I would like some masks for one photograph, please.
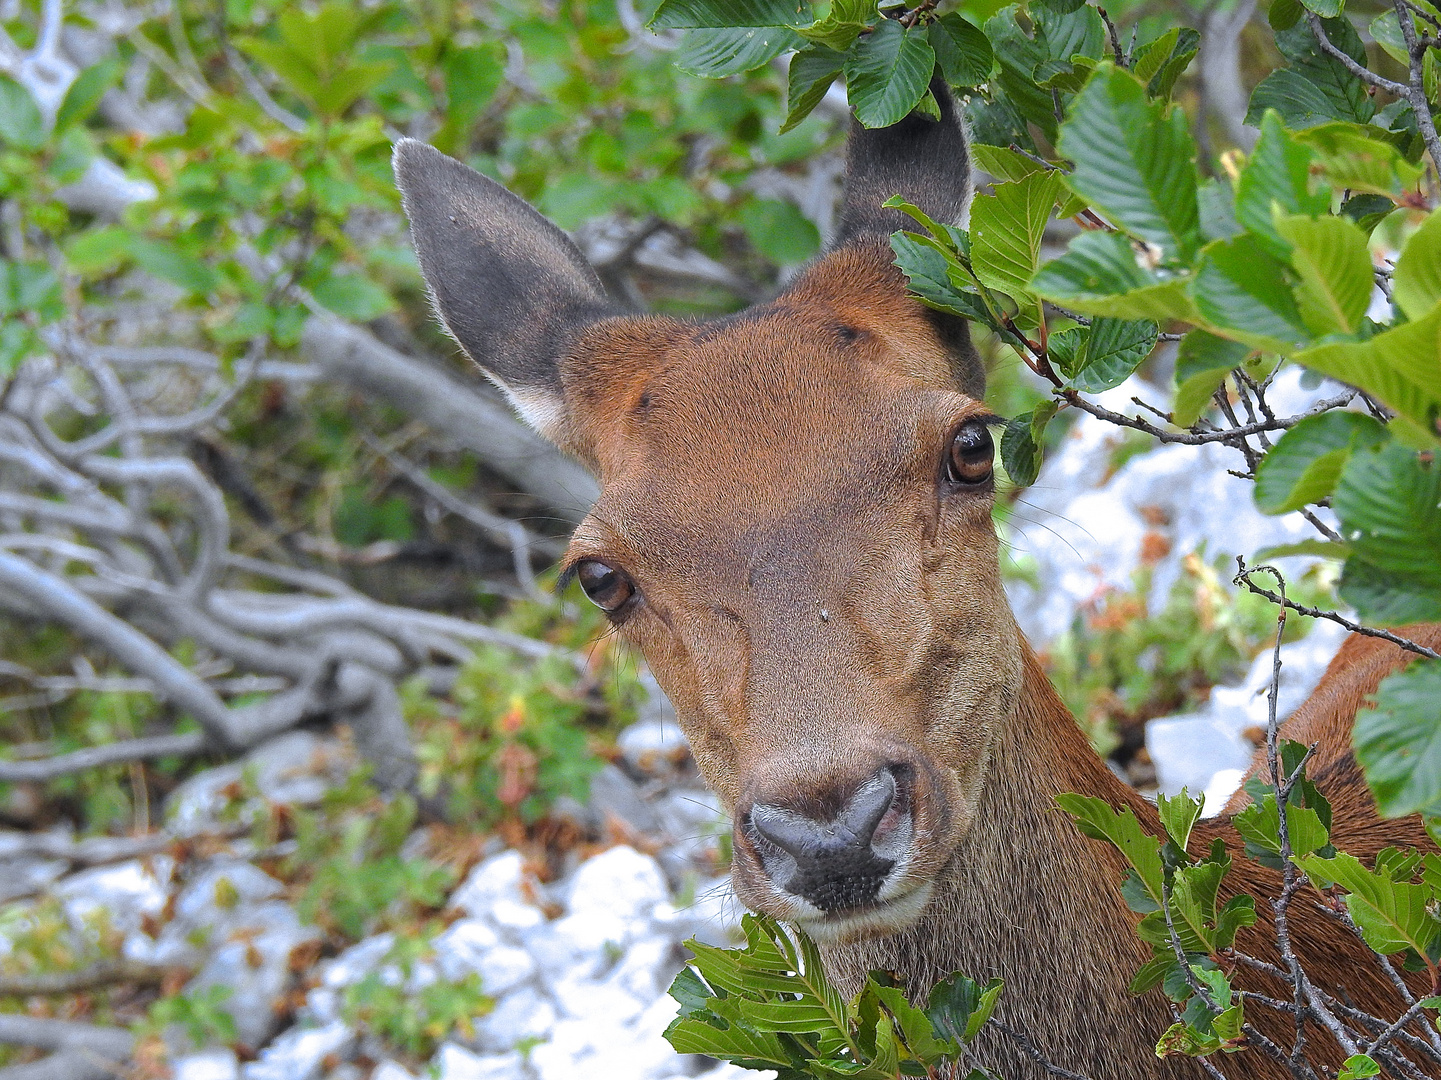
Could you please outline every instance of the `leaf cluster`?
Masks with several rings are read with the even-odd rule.
[[[846,1077],[862,1080],[892,1080],[900,1076],[935,1076],[943,1063],[954,1062],[991,1016],[1003,987],[998,979],[982,987],[957,972],[932,988],[926,1007],[917,1007],[886,973],[871,973],[860,993],[847,1001],[827,979],[815,944],[801,931],[789,932],[767,916],[746,915],[742,923],[747,944],[728,950],[688,940],[695,957],[673,983],[670,993],[680,1004],[680,1014],[664,1034],[678,1052],[707,1054],[749,1069],[773,1069],[782,1080]],[[990,1080],[981,1070],[971,1070],[966,1080]]]

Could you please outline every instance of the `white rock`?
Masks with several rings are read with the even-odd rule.
[[[176,918],[185,920],[191,928],[215,923],[228,911],[238,906],[262,901],[283,894],[283,884],[248,862],[236,858],[213,862],[190,880],[177,896],[175,907]]]
[[[301,924],[293,909],[280,901],[269,901],[245,911],[232,925],[231,937],[211,954],[201,971],[186,987],[191,991],[200,991],[212,986],[228,987],[231,992],[224,1005],[234,1020],[239,1044],[253,1049],[261,1047],[274,1029],[276,1017],[275,1005],[284,995],[290,983],[290,955],[297,947],[321,937],[318,928]]]
[[[195,1054],[178,1057],[170,1061],[172,1080],[236,1080],[239,1076],[239,1066],[235,1052],[228,1049],[214,1049]]]
[[[488,1056],[477,1055],[453,1043],[447,1042],[441,1046],[432,1063],[432,1068],[438,1070],[438,1080],[516,1080],[523,1075],[523,1061],[519,1053]]]
[[[670,773],[678,762],[686,757],[689,751],[687,740],[678,723],[670,716],[661,715],[641,720],[627,727],[617,736],[616,745],[625,760],[634,768],[642,772],[663,775]]]
[[[395,945],[395,935],[387,932],[366,939],[346,950],[323,967],[322,980],[324,986],[334,989],[342,988],[359,981],[379,966]]]
[[[61,877],[69,870],[70,864],[64,860],[55,860],[31,857],[0,860],[0,904],[37,893]]]
[[[718,947],[730,947],[740,940],[740,928],[745,909],[736,898],[729,874],[697,883],[691,903],[678,907],[668,903],[658,905],[652,910],[651,924],[655,931],[677,943],[691,937]]]
[[[480,919],[469,918],[456,921],[432,942],[441,973],[448,979],[455,981],[463,979],[467,974],[480,971],[480,964],[487,953],[501,945],[500,938],[488,923]]]
[[[482,917],[489,914],[497,901],[509,901],[528,906],[527,897],[521,888],[524,878],[523,859],[519,852],[510,850],[486,860],[473,869],[464,882],[450,897],[450,904],[463,910],[472,917]]]
[[[384,1060],[371,1073],[370,1080],[416,1080],[414,1074],[392,1060]]]
[[[611,1028],[628,1024],[637,1018],[647,1006],[617,986],[582,978],[568,978],[556,982],[552,988],[560,1012],[571,1020],[599,1029]],[[557,1032],[566,1025],[563,1021],[557,1028]]]
[[[613,962],[628,945],[631,935],[631,926],[618,914],[607,910],[583,909],[554,922],[550,928],[554,937],[568,952],[573,959],[592,958],[597,961],[608,959]]]
[[[481,977],[482,990],[493,996],[502,996],[529,980],[535,975],[537,968],[534,960],[528,952],[520,948],[504,946],[484,954],[477,969]]]
[[[588,860],[580,866],[574,875],[569,888],[569,906],[572,913],[602,910],[625,919],[644,918],[658,904],[669,900],[669,892],[662,873],[655,860],[623,844],[610,849]]]
[[[606,982],[623,990],[639,1001],[647,1002],[665,993],[681,965],[671,942],[663,939],[649,938],[635,943],[606,978]]]
[[[506,898],[498,900],[491,906],[489,913],[491,920],[494,924],[514,937],[542,924],[545,920],[544,915],[531,903]]]
[[[293,1028],[287,1031],[261,1052],[259,1059],[246,1065],[243,1074],[246,1080],[312,1080],[319,1075],[326,1058],[333,1054],[343,1056],[354,1040],[354,1035],[343,1022],[336,1021],[319,1028]]]
[[[1185,786],[1193,796],[1206,790],[1215,774],[1222,770],[1245,770],[1254,752],[1255,747],[1238,734],[1219,724],[1207,713],[1154,719],[1146,724],[1146,747],[1156,767],[1158,787],[1163,794],[1175,795]]]
[[[549,1041],[534,1048],[530,1055],[530,1065],[540,1080],[573,1080],[578,1077],[598,1076],[587,1067],[587,1059],[593,1054],[598,1042],[613,1040],[617,1033],[613,1030],[602,1030],[601,1026],[586,1020],[569,1020],[556,1025]]]
[[[500,1000],[489,1014],[475,1022],[477,1044],[493,1053],[512,1050],[521,1040],[536,1040],[548,1037],[557,1021],[556,1010],[552,1002],[533,987],[522,987]]]
[[[168,892],[157,876],[137,859],[111,866],[101,867],[71,875],[55,886],[54,891],[62,902],[69,920],[78,930],[99,917],[106,919],[110,927],[127,934],[139,928],[144,916],[160,914],[168,900]],[[171,864],[169,859],[155,858],[150,862],[168,881]]]

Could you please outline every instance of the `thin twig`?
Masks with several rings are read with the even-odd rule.
[[[1433,659],[1441,659],[1441,654],[1425,646],[1383,629],[1364,626],[1333,611],[1327,611],[1299,604],[1251,582],[1248,575],[1263,567],[1246,567],[1243,557],[1237,556],[1238,573],[1233,579],[1233,584],[1244,586],[1250,591],[1303,616],[1328,619],[1343,626],[1351,632],[1388,641],[1415,654]]]
[[[1011,1027],[998,1018],[993,1016],[990,1023],[1017,1044],[1024,1054],[1030,1058],[1050,1076],[1056,1077],[1060,1080],[1090,1080],[1086,1076],[1053,1064],[1044,1055],[1025,1032]]]

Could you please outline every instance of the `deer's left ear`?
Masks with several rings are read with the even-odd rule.
[[[895,231],[918,228],[912,219],[898,210],[883,208],[883,202],[898,194],[938,222],[960,224],[966,215],[972,192],[971,166],[965,128],[957,105],[943,80],[937,75],[929,86],[939,107],[939,120],[915,111],[894,126],[868,130],[853,119],[847,145],[847,162],[840,222],[832,248],[871,243],[881,247],[887,264],[891,261],[887,238]],[[978,401],[985,393],[985,368],[971,341],[967,319],[930,309],[926,314],[946,354],[951,384]]]
[[[565,423],[561,363],[590,324],[623,313],[609,301],[595,271],[564,233],[517,196],[461,163],[416,140],[404,139],[396,147],[393,166],[424,277],[444,326],[485,373],[503,389],[522,417],[550,439],[558,441]]]

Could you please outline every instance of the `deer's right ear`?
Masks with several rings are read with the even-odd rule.
[[[589,324],[623,313],[610,302],[596,273],[564,233],[517,196],[463,164],[416,140],[402,139],[395,148],[393,164],[423,274],[441,320],[462,348],[505,393],[522,416],[543,434],[556,440],[564,423],[561,362]]]

